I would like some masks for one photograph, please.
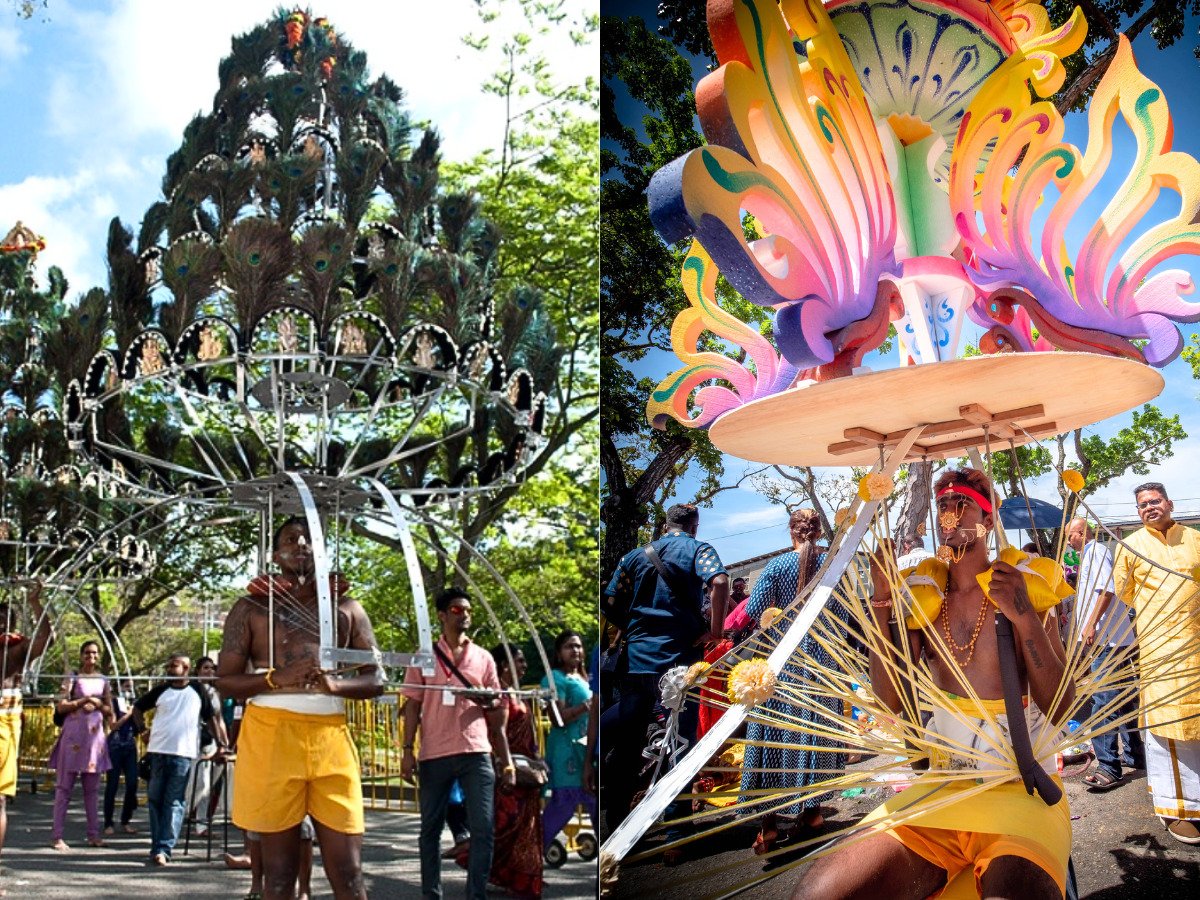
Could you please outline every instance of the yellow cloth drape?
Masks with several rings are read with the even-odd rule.
[[[1200,590],[1190,576],[1195,566],[1200,565],[1200,532],[1175,523],[1165,533],[1144,527],[1126,539],[1127,546],[1171,572],[1155,567],[1121,547],[1116,554],[1113,576],[1118,598],[1135,609],[1139,646],[1142,695],[1147,725],[1154,734],[1177,740],[1200,740],[1200,691],[1195,684],[1195,670],[1200,664]],[[1181,691],[1183,695],[1169,701],[1164,699]]]

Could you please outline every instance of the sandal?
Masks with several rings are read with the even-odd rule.
[[[1123,778],[1115,778],[1103,769],[1097,769],[1096,771],[1087,776],[1082,779],[1083,783],[1093,792],[1106,792],[1118,786],[1123,782]]]
[[[779,838],[779,832],[776,819],[774,815],[769,814],[764,816],[762,825],[751,849],[757,855],[764,855],[772,851]]]

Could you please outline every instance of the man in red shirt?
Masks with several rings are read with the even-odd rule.
[[[493,798],[496,778],[492,760],[494,754],[503,784],[515,786],[515,770],[505,734],[505,708],[491,692],[501,688],[492,655],[473,643],[467,635],[471,625],[471,600],[463,589],[451,586],[436,599],[435,606],[442,633],[435,647],[435,660],[432,668],[408,668],[405,681],[403,777],[409,780],[417,773],[421,819],[419,845],[423,897],[442,897],[439,845],[452,784],[458,779],[465,795],[471,839],[468,867],[468,897],[484,900],[493,857]],[[414,751],[418,731],[421,739],[419,765]]]

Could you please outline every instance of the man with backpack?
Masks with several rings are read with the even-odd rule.
[[[662,717],[659,682],[663,674],[675,666],[692,664],[703,659],[706,645],[720,641],[729,593],[728,577],[716,551],[709,544],[696,540],[700,512],[693,504],[676,504],[667,509],[665,534],[650,544],[633,550],[621,559],[602,598],[601,610],[608,620],[622,629],[619,657],[604,678],[612,679],[615,702],[605,711],[601,725],[601,746],[612,749],[604,770],[608,828],[615,829],[629,812],[643,766],[642,753],[649,729]],[[698,718],[696,704],[686,704],[679,720],[680,735],[690,743],[695,740]],[[707,618],[701,613],[706,588],[710,588],[711,602]],[[667,809],[668,820],[686,812]]]

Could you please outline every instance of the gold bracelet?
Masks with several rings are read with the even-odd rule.
[[[502,772],[514,772],[515,774],[516,768],[514,765],[510,764],[503,767]]]
[[[277,690],[278,686],[273,682],[272,676],[275,668],[269,668],[264,674],[265,680],[268,687],[272,690]]]

